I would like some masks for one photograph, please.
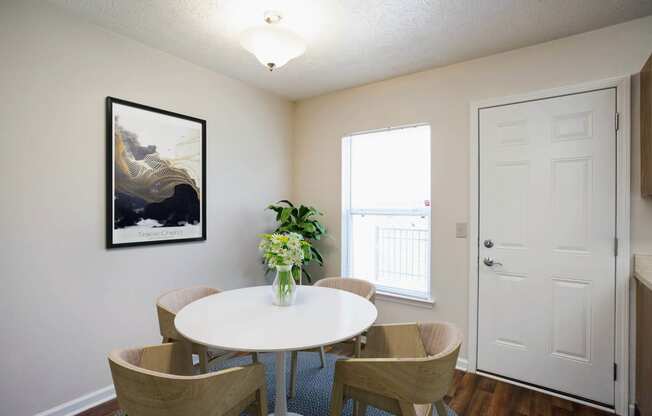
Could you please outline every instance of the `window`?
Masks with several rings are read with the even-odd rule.
[[[375,284],[379,292],[430,301],[430,126],[420,125],[356,134],[343,138],[342,213],[342,272],[344,276],[363,278]]]

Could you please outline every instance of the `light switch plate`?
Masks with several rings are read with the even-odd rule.
[[[460,223],[456,223],[456,238],[467,238],[467,224],[466,222],[462,222]]]

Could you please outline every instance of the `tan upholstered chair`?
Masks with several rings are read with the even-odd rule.
[[[238,416],[245,410],[258,416],[267,416],[267,403],[265,373],[263,365],[258,363],[241,367],[231,368],[208,374],[192,376],[192,361],[190,344],[183,342],[177,342],[142,348],[117,350],[110,353],[108,358],[119,405],[130,416],[177,416],[182,415],[205,416]]]
[[[365,280],[353,278],[331,277],[324,278],[316,282],[313,286],[320,287],[324,287],[343,290],[353,293],[365,298],[375,304],[375,298],[376,290],[373,284]],[[360,354],[362,342],[362,337],[356,337],[355,339],[347,341],[335,347],[341,351],[353,350],[351,354],[356,356]],[[295,397],[296,391],[296,378],[298,362],[298,352],[294,351],[292,354],[290,383],[290,397]],[[323,345],[319,350],[321,362],[321,367],[324,368],[325,364],[325,353]]]
[[[439,416],[446,416],[443,399],[451,385],[462,339],[461,333],[453,324],[443,323],[414,323],[410,324],[378,325],[369,329],[365,348],[359,358],[344,359],[336,362],[333,388],[331,399],[331,416],[340,416],[344,400],[350,398],[357,402],[358,415],[364,416],[367,404],[396,415],[407,416],[421,416],[434,415],[433,406]]]
[[[333,288],[347,291],[358,295],[364,297],[374,304],[375,302],[375,297],[376,293],[375,286],[367,280],[352,278],[330,277],[328,278],[324,278],[316,282],[313,286]]]
[[[200,286],[173,290],[162,295],[158,298],[156,303],[159,323],[160,333],[163,339],[163,343],[184,340],[183,336],[177,332],[174,322],[177,313],[185,306],[196,300],[215,294],[220,293],[220,290],[208,287]],[[230,358],[236,353],[210,349],[200,344],[192,343],[192,351],[199,356],[200,369],[202,373],[207,373],[209,364],[215,361]],[[258,359],[256,352],[253,355],[253,361],[257,363]]]

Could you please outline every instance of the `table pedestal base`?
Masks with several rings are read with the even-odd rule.
[[[287,412],[287,402],[286,379],[286,359],[285,352],[276,352],[275,375],[276,379],[275,382],[276,386],[275,411],[269,415],[272,416],[301,416],[300,414]]]

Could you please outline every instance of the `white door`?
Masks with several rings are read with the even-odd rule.
[[[616,171],[616,90],[612,88],[596,91],[481,109],[479,113],[480,184],[479,199],[479,266],[478,345],[477,366],[479,370],[608,405],[614,405],[614,351]]]

